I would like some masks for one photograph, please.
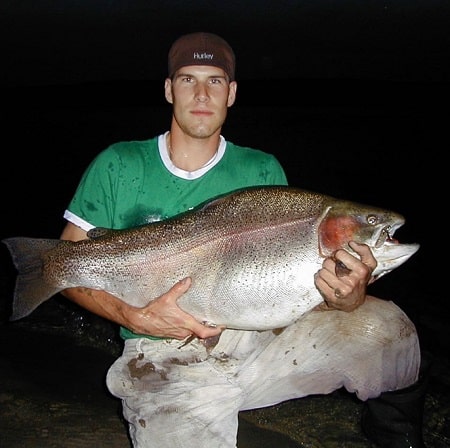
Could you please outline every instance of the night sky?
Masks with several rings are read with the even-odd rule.
[[[163,0],[113,1],[101,0],[82,2],[64,0],[10,1],[0,3],[0,27],[3,65],[2,76],[7,85],[50,84],[66,84],[91,81],[130,80],[158,80],[165,76],[167,51],[172,41],[185,32],[201,30],[216,32],[228,40],[238,54],[238,79],[278,79],[294,78],[317,79],[376,79],[404,81],[448,81],[450,3],[434,0],[413,1],[321,1],[290,0],[278,1],[259,0],[245,1],[173,1]]]

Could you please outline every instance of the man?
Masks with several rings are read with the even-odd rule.
[[[389,418],[400,420],[398,428],[391,435],[391,421],[383,421],[385,411],[371,405],[365,414],[364,427],[370,437],[385,447],[423,447],[419,418],[390,405],[383,392],[399,390],[414,385],[418,378],[420,351],[415,326],[394,303],[366,296],[366,288],[377,262],[367,246],[352,243],[352,247],[360,256],[360,260],[343,250],[337,252],[334,259],[326,259],[315,277],[315,284],[325,299],[322,305],[279,334],[269,331],[242,331],[204,326],[177,306],[177,299],[190,288],[191,278],[182,279],[166,293],[156,298],[149,297],[149,304],[142,308],[132,307],[107,292],[78,288],[66,289],[64,295],[85,308],[120,325],[124,346],[123,354],[111,367],[107,376],[107,385],[112,394],[122,399],[124,415],[129,424],[130,437],[135,447],[144,448],[211,447],[231,448],[236,446],[239,411],[266,406],[311,394],[328,393],[343,386],[368,403],[379,403],[382,397],[384,406],[395,411]],[[232,48],[219,36],[209,33],[193,33],[181,37],[173,43],[168,55],[168,76],[165,82],[165,98],[173,107],[170,131],[149,140],[116,143],[100,153],[87,169],[64,215],[68,222],[60,238],[75,241],[87,238],[87,231],[94,227],[125,228],[167,218],[192,208],[212,197],[249,186],[287,184],[284,171],[274,156],[227,142],[221,135],[222,126],[236,98],[235,57]],[[345,264],[351,273],[338,278],[335,273],[336,260]],[[221,335],[213,348],[206,347],[205,340]],[[193,337],[193,341],[181,347],[180,341]]]

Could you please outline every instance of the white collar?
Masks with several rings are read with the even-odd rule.
[[[202,176],[215,166],[222,158],[225,152],[226,146],[226,142],[223,136],[220,136],[220,141],[218,149],[211,159],[205,163],[202,167],[194,171],[189,171],[183,170],[174,165],[169,157],[169,153],[166,142],[169,131],[168,131],[158,137],[158,143],[159,153],[165,167],[173,174],[178,177],[188,180],[192,180],[200,178]]]

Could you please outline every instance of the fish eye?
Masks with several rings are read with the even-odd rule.
[[[372,225],[376,225],[378,222],[378,217],[375,215],[371,214],[367,216],[367,220],[368,224]]]

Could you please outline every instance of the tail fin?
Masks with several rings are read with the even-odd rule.
[[[12,309],[11,321],[17,320],[27,316],[41,304],[61,290],[45,283],[43,275],[44,258],[45,254],[59,244],[61,241],[57,239],[41,239],[21,237],[13,237],[1,240],[8,248],[12,257],[13,262],[18,272],[15,288]]]

